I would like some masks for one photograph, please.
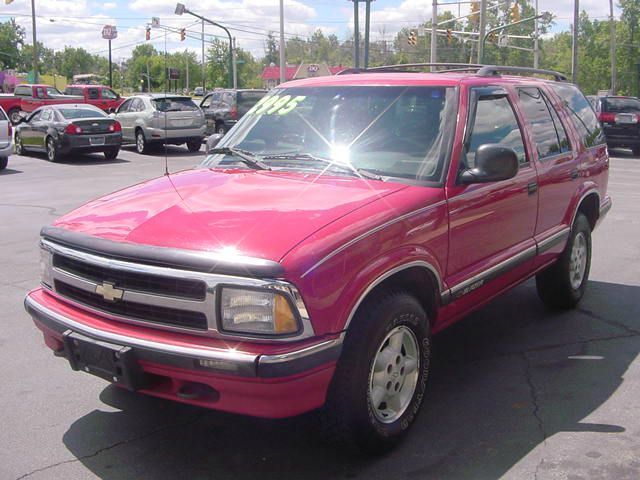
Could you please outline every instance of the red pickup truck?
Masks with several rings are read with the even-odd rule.
[[[612,206],[607,191],[609,160],[603,131],[586,97],[559,73],[514,67],[466,66],[464,71],[422,73],[399,66],[300,80],[281,85],[264,97],[220,140],[221,134],[210,137],[211,148],[200,168],[174,173],[106,196],[72,211],[41,231],[42,283],[25,298],[25,306],[56,356],[67,358],[72,369],[85,371],[135,391],[219,410],[272,418],[286,417],[317,409],[327,434],[375,451],[391,448],[408,430],[429,394],[425,392],[430,366],[432,336],[504,292],[535,275],[539,296],[549,308],[573,308],[587,291],[592,247],[591,233]],[[554,81],[510,74],[516,73],[552,74]]]
[[[64,91],[65,95],[79,96],[84,99],[82,103],[91,104],[109,113],[115,112],[119,106],[126,100],[109,87],[100,85],[68,85]]]

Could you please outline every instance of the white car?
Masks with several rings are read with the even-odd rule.
[[[6,168],[8,164],[8,157],[13,151],[12,139],[13,135],[12,125],[7,116],[4,110],[0,106],[0,171]]]

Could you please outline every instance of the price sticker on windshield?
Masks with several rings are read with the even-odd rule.
[[[267,97],[263,97],[247,114],[266,115],[285,115],[291,113],[307,96],[275,95]]]

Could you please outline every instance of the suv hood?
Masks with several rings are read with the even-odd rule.
[[[202,169],[186,171],[162,177],[128,188],[93,201],[59,219],[54,226],[115,241],[192,250],[228,253],[278,261],[292,248],[321,228],[359,208],[407,187],[401,184],[366,180],[357,178],[260,171],[230,170],[226,171]]]

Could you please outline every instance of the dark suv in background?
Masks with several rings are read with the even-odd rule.
[[[201,101],[200,106],[205,115],[206,123],[206,136],[215,133],[224,134],[248,111],[261,99],[266,95],[267,91],[255,89],[220,89],[209,94]]]
[[[608,147],[610,148],[625,147],[632,149],[634,156],[640,156],[640,101],[637,97],[615,96],[606,96],[595,99],[594,106],[604,130]]]

